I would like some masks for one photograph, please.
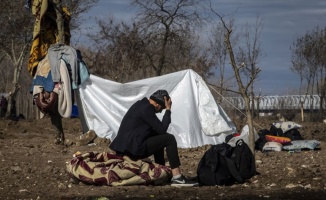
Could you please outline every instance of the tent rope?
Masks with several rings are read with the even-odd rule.
[[[233,102],[231,102],[217,91],[212,85],[208,84],[209,87],[215,92],[222,97],[222,99],[226,101],[227,102],[238,111],[244,116],[247,117],[245,113],[244,113],[233,104],[231,103]],[[264,129],[260,126],[253,120],[254,125],[255,125],[261,129]]]

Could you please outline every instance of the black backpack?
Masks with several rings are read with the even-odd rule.
[[[197,171],[197,175],[198,181],[200,185],[231,185],[235,183],[235,182],[242,183],[256,174],[255,160],[254,156],[251,151],[247,144],[241,139],[237,141],[235,148],[226,143],[216,145],[212,145],[210,149],[207,150],[198,165]]]
[[[262,129],[258,131],[258,135],[259,137],[255,142],[255,149],[262,151],[262,150],[264,146],[268,141],[266,139],[266,135],[273,135],[269,130],[265,129]]]
[[[297,129],[292,129],[284,133],[284,137],[287,137],[291,139],[291,141],[298,140],[303,140],[303,137],[301,135],[299,130]]]
[[[271,125],[270,130],[271,134],[268,135],[271,135],[284,137],[284,134],[282,129],[280,128],[278,128],[273,125]]]

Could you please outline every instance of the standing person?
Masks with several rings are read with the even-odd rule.
[[[1,118],[4,117],[5,117],[7,109],[7,105],[8,103],[6,98],[2,95],[1,98],[0,106],[1,108],[1,115],[0,113]]]
[[[179,167],[181,164],[179,159],[176,139],[173,135],[166,132],[171,121],[171,110],[172,102],[167,91],[165,90],[159,90],[151,95],[149,99],[145,97],[132,105],[123,118],[117,135],[109,147],[119,155],[126,155],[133,159],[142,159],[154,155],[155,163],[165,165],[164,152],[165,148],[172,172],[173,177],[171,180],[171,186],[195,186],[199,183],[189,180],[182,175]],[[156,113],[162,112],[163,109],[167,109],[166,110],[161,122],[156,115]]]

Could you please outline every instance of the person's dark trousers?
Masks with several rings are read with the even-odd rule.
[[[177,144],[175,137],[171,134],[167,133],[165,134],[153,136],[149,138],[145,141],[147,148],[147,152],[148,156],[153,155],[154,155],[155,163],[162,164],[160,165],[165,165],[164,154],[164,148],[166,148],[166,151],[169,162],[172,169],[179,167],[181,165],[178,153]]]

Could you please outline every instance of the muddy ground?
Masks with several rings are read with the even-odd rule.
[[[65,169],[65,163],[71,160],[74,153],[78,151],[85,153],[91,151],[109,151],[108,144],[102,141],[95,146],[76,146],[75,141],[81,134],[81,129],[79,119],[62,119],[68,145],[54,145],[54,131],[49,118],[38,120],[25,120],[15,121],[0,119],[0,199],[61,199],[65,200],[76,199],[96,199],[100,200],[111,199],[203,199],[326,199],[326,150],[325,146],[326,136],[326,125],[322,123],[299,123],[304,126],[299,131],[305,139],[315,139],[321,141],[320,149],[291,153],[284,151],[263,153],[259,151],[255,151],[257,170],[260,174],[254,177],[244,184],[237,184],[230,186],[211,186],[188,188],[176,188],[168,185],[162,186],[131,186],[117,187],[86,185],[82,183],[74,184],[69,181],[69,177]],[[208,146],[179,150],[182,164],[181,169],[186,176],[195,176],[198,163]],[[271,126],[268,121],[259,125],[267,129]]]

